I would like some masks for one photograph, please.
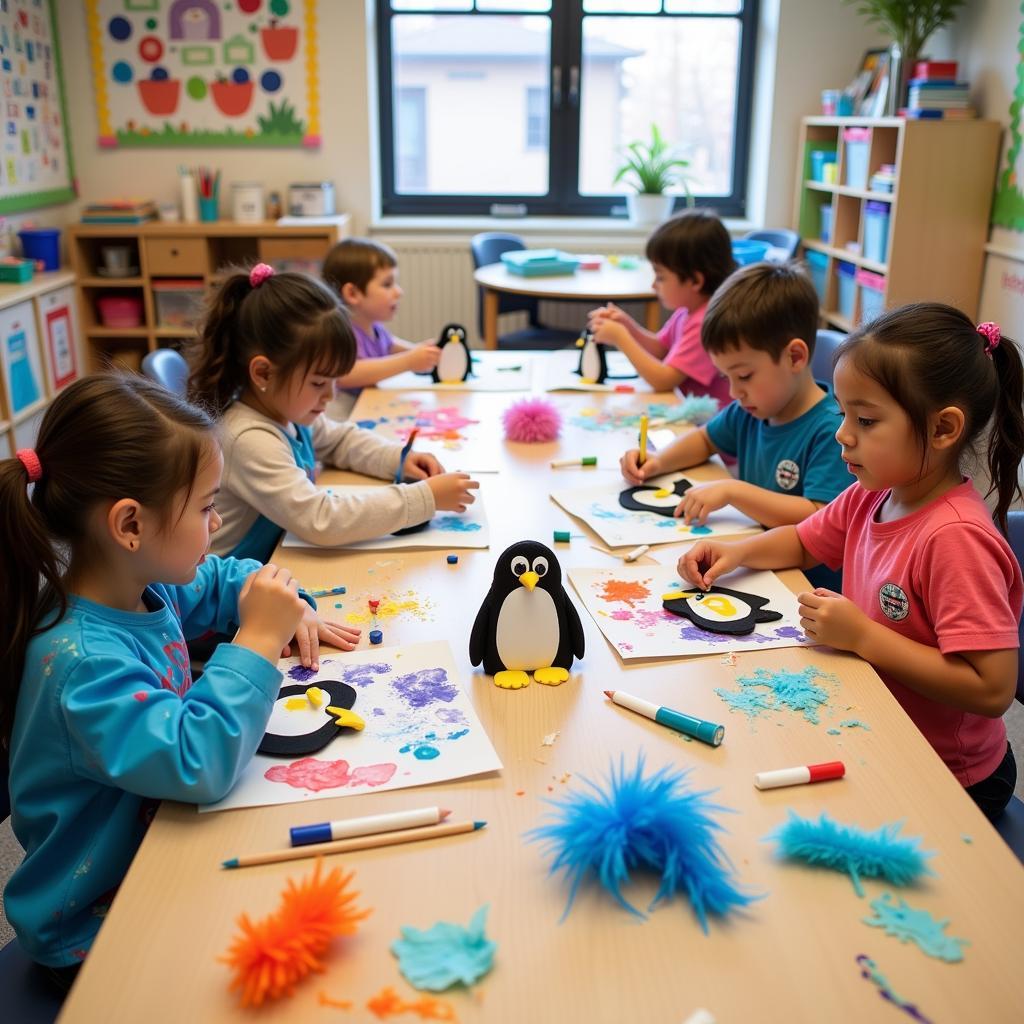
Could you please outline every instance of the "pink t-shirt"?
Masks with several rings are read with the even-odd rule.
[[[856,482],[829,504],[796,526],[803,547],[831,568],[843,568],[843,593],[873,620],[919,643],[938,648],[943,653],[1018,648],[1018,625],[1024,588],[1019,567],[1010,547],[996,529],[982,500],[969,479],[918,511],[893,522],[880,523],[874,518],[889,491],[868,491]],[[966,787],[986,779],[996,768],[1006,753],[1006,734],[1003,719],[971,714],[934,701],[879,673],[891,692],[960,782]]]
[[[692,312],[682,308],[676,310],[659,333],[657,337],[667,350],[662,362],[684,373],[687,378],[680,386],[681,391],[698,395],[710,395],[718,401],[720,408],[724,408],[730,401],[728,382],[714,366],[701,344],[701,327],[707,307],[706,303]]]

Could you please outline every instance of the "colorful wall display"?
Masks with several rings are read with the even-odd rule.
[[[1015,87],[1010,108],[1009,143],[1006,153],[1005,164],[998,177],[991,222],[996,226],[1024,232],[1024,127],[1021,122],[1024,117],[1024,18],[1019,25],[1018,48],[1019,59],[1017,66]],[[1019,8],[1024,15],[1024,2]]]
[[[85,0],[101,147],[142,147],[210,145],[296,147],[317,147],[320,143],[318,48],[315,0]]]
[[[0,149],[0,213],[9,213],[72,200],[76,194],[64,103],[58,39],[51,0],[0,0],[0,87],[2,91],[2,145]]]

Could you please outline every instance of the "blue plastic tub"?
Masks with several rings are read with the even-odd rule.
[[[808,250],[804,255],[809,268],[811,278],[818,296],[820,305],[824,305],[827,291],[827,278],[828,256],[823,253]]]
[[[837,261],[838,289],[838,308],[840,315],[853,322],[857,289],[855,264]]]
[[[26,259],[42,260],[45,270],[58,270],[60,266],[60,230],[56,228],[27,228],[18,232]]]
[[[884,294],[887,280],[881,275],[859,268],[856,273],[856,282],[860,289],[861,305],[861,323],[868,323],[884,313]]]
[[[843,130],[845,181],[845,185],[852,188],[861,189],[866,189],[868,184],[869,154],[871,134],[869,129],[860,127],[850,127]]]
[[[771,246],[767,242],[751,240],[737,240],[732,242],[732,248],[733,256],[737,264],[741,266],[758,262],[764,260]]]
[[[827,163],[836,163],[836,149],[829,150],[812,150],[810,153],[810,176],[812,181],[825,182],[826,178],[824,167]]]
[[[868,259],[881,263],[886,262],[890,217],[890,207],[888,203],[877,201],[869,201],[865,204],[863,256]]]
[[[823,204],[820,208],[820,240],[825,243],[830,243],[832,232],[832,228],[833,208],[832,204]]]

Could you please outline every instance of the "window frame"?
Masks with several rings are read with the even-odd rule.
[[[477,9],[475,0],[470,10],[391,10],[390,0],[376,0],[377,89],[378,93],[381,211],[384,216],[489,216],[499,213],[516,216],[626,217],[624,195],[584,196],[579,193],[580,129],[581,96],[569,89],[569,70],[575,68],[581,82],[584,17],[723,19],[738,21],[740,28],[731,194],[695,197],[697,207],[712,207],[722,216],[744,217],[746,213],[754,67],[759,0],[744,0],[740,15],[711,12],[671,14],[663,12],[584,15],[582,0],[553,0],[550,12],[542,13]],[[391,19],[418,13],[439,17],[489,17],[520,13],[551,18],[551,77],[557,69],[562,79],[562,101],[557,103],[553,88],[549,90],[548,126],[549,191],[540,195],[493,194],[404,194],[396,192],[395,167],[393,60],[391,45]],[[685,196],[677,197],[674,209],[685,209]]]

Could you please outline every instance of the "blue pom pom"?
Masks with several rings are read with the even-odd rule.
[[[709,791],[697,792],[683,785],[688,772],[675,772],[666,767],[645,778],[643,755],[630,772],[621,760],[617,771],[613,763],[607,792],[586,778],[587,791],[576,791],[561,801],[547,801],[556,808],[555,821],[527,832],[528,841],[541,841],[554,857],[550,872],[562,871],[572,885],[562,920],[568,915],[580,885],[594,876],[622,907],[643,919],[645,915],[626,900],[621,891],[635,868],[648,869],[661,873],[661,885],[648,910],[681,889],[689,898],[703,930],[707,933],[707,914],[724,915],[756,898],[741,891],[734,882],[732,864],[718,843],[716,833],[723,828],[712,818],[712,812],[729,810],[708,801]]]
[[[920,838],[897,838],[901,824],[884,825],[874,832],[868,832],[856,826],[839,824],[823,813],[817,822],[801,818],[791,811],[789,819],[767,838],[777,841],[780,853],[787,858],[798,859],[849,874],[858,896],[864,896],[860,878],[882,878],[897,886],[909,885],[923,874],[932,874],[925,861],[934,854],[919,848]]]

